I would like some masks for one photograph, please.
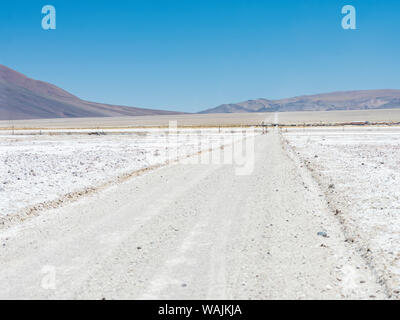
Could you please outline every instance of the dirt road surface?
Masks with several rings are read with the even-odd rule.
[[[328,209],[325,198],[306,170],[293,160],[282,147],[280,135],[276,131],[256,137],[254,171],[249,175],[237,176],[234,165],[198,165],[180,164],[170,165],[124,182],[60,208],[44,212],[39,216],[0,232],[0,298],[5,299],[186,299],[358,299],[385,298],[385,293],[366,264],[345,240],[340,224]]]

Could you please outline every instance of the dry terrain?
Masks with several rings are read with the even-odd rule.
[[[170,121],[177,121],[178,126],[211,127],[247,126],[260,125],[263,121],[267,124],[274,124],[278,118],[280,125],[291,125],[339,123],[348,123],[361,121],[380,122],[388,122],[386,123],[400,122],[400,109],[387,109],[385,110],[371,110],[337,111],[300,112],[264,113],[215,114],[201,114],[167,115],[126,117],[98,118],[49,119],[9,121],[0,121],[0,134],[2,129],[12,128],[13,126],[18,129],[25,128],[90,128],[94,129],[99,128],[115,128],[168,127]]]
[[[371,127],[359,129],[326,129],[320,128],[304,130],[289,130],[284,136],[300,158],[303,165],[309,168],[315,179],[325,191],[325,195],[337,217],[341,222],[348,241],[353,242],[359,247],[360,253],[366,260],[377,275],[379,279],[387,288],[389,293],[400,298],[400,198],[399,194],[400,186],[400,128]]]
[[[377,283],[375,276],[352,244],[346,243],[340,224],[330,210],[321,191],[304,168],[299,168],[282,147],[279,131],[254,137],[254,166],[250,172],[239,174],[235,165],[223,164],[173,164],[120,183],[61,207],[45,211],[36,217],[1,231],[0,264],[0,298],[83,299],[349,299],[386,298],[385,288]],[[234,154],[239,141],[223,149],[228,154]]]
[[[180,128],[171,133],[168,129],[142,127],[147,120],[149,126],[167,126],[171,118],[159,117],[150,122],[149,118],[92,119],[23,121],[18,123],[20,130],[0,130],[0,211],[0,298],[69,299],[375,299],[398,298],[400,282],[398,212],[400,128],[395,126],[360,126],[271,128],[263,135],[261,129],[223,128]],[[220,119],[218,115],[178,116],[178,125],[204,126],[213,121],[218,126],[264,121],[273,124],[302,123],[307,114],[270,113]],[[310,114],[308,121],[315,122],[330,116],[329,121],[385,121],[398,117],[395,112],[359,111],[344,113],[319,112]]]
[[[57,132],[38,134],[31,130],[29,135],[20,132],[16,135],[0,135],[0,189],[0,222],[6,224],[20,217],[24,217],[34,209],[46,207],[65,198],[73,198],[78,193],[85,193],[141,170],[160,166],[189,155],[194,155],[202,151],[223,146],[243,137],[243,130],[236,129],[180,130],[155,129],[147,130],[104,131],[99,135],[83,130],[69,131],[68,134]]]

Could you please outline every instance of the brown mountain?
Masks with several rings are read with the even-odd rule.
[[[81,99],[51,84],[29,78],[24,75],[2,65],[0,65],[0,120],[40,119],[47,118],[89,117],[141,116],[144,115],[152,115],[175,114],[175,112],[112,105],[90,102]]]
[[[221,105],[215,108],[206,110],[200,113],[238,113],[261,112],[276,112],[299,111],[321,111],[344,110],[382,109],[400,108],[400,90],[366,90],[364,91],[353,91],[337,92],[322,94],[296,97],[287,99],[275,100],[260,99],[254,100],[250,100],[238,103],[228,104]]]

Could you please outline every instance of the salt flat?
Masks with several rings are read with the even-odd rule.
[[[96,187],[108,182],[116,180],[119,176],[143,169],[163,164],[171,160],[200,152],[212,148],[218,148],[235,140],[244,138],[242,131],[232,129],[216,130],[194,130],[190,129],[177,132],[153,129],[130,131],[97,135],[89,135],[87,131],[72,132],[54,135],[44,134],[40,135],[36,134],[0,135],[0,219],[6,215],[11,216],[26,208],[61,198],[68,194]]]
[[[0,231],[0,298],[9,299],[248,299],[381,299],[387,297],[383,287],[377,283],[374,275],[354,249],[352,244],[346,243],[340,224],[328,207],[325,199],[305,169],[298,166],[288,156],[282,146],[279,132],[275,130],[267,135],[257,135],[254,140],[254,166],[248,174],[238,175],[235,166],[223,164],[172,164],[125,181],[62,206],[44,211],[38,216]],[[228,153],[235,153],[236,145],[232,144],[224,148]],[[327,232],[327,237],[319,236],[320,231]]]
[[[318,181],[325,191],[327,199],[341,221],[348,240],[357,244],[361,253],[373,268],[381,282],[386,285],[391,295],[399,297],[400,289],[400,191],[400,128],[367,127],[363,128],[330,129],[322,128],[284,130],[284,137],[294,149],[303,162],[312,172],[314,178]]]
[[[399,165],[400,127],[390,126],[351,127],[271,128],[264,135],[262,129],[218,128],[197,129],[193,128],[105,127],[71,127],[67,126],[35,128],[28,126],[21,130],[0,130],[0,243],[0,298],[137,299],[379,299],[399,297],[400,271]],[[238,174],[234,161],[225,163],[219,156],[233,155],[245,141],[248,159],[252,160],[251,170],[243,175]],[[274,113],[263,121],[281,125],[286,114]],[[51,285],[46,282],[48,270],[55,276]],[[139,176],[132,174],[151,168]]]
[[[280,125],[298,124],[339,123],[358,121],[383,122],[400,122],[400,108],[397,109],[367,110],[341,111],[297,112],[265,113],[212,114],[193,114],[173,115],[151,116],[125,117],[93,118],[73,118],[30,120],[4,121],[0,121],[0,128],[10,128],[14,126],[17,128],[116,128],[137,127],[158,127],[156,126],[168,127],[170,121],[177,121],[178,126],[201,126],[205,127],[218,126],[244,126],[259,125],[263,122],[268,123],[277,123],[276,115],[278,115]]]

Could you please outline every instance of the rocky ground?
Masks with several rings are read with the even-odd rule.
[[[291,130],[284,132],[284,137],[300,158],[303,165],[311,171],[315,180],[321,185],[332,208],[341,222],[348,241],[356,244],[359,248],[360,252],[373,269],[379,279],[387,288],[390,295],[394,297],[400,297],[400,154],[400,128],[374,128],[321,129]]]
[[[54,132],[41,135],[37,134],[17,135],[0,135],[0,217],[9,216],[30,207],[59,199],[66,195],[97,187],[110,181],[114,181],[117,177],[146,168],[163,164],[176,158],[187,156],[211,148],[219,147],[236,139],[240,139],[244,136],[238,131],[226,129],[221,132],[217,130],[184,130],[178,134],[169,134],[164,130],[152,130],[120,133],[110,132],[100,135],[74,131],[68,133],[58,134]]]
[[[346,242],[339,223],[327,205],[326,199],[305,168],[301,168],[284,150],[278,132],[255,137],[254,152],[248,153],[253,165],[248,172],[238,171],[234,164],[174,164],[160,168],[80,199],[76,202],[43,212],[38,216],[0,232],[0,298],[9,299],[209,299],[382,299],[387,297],[383,287],[376,282],[376,278],[351,244]],[[224,148],[228,154],[236,150],[236,145]]]

